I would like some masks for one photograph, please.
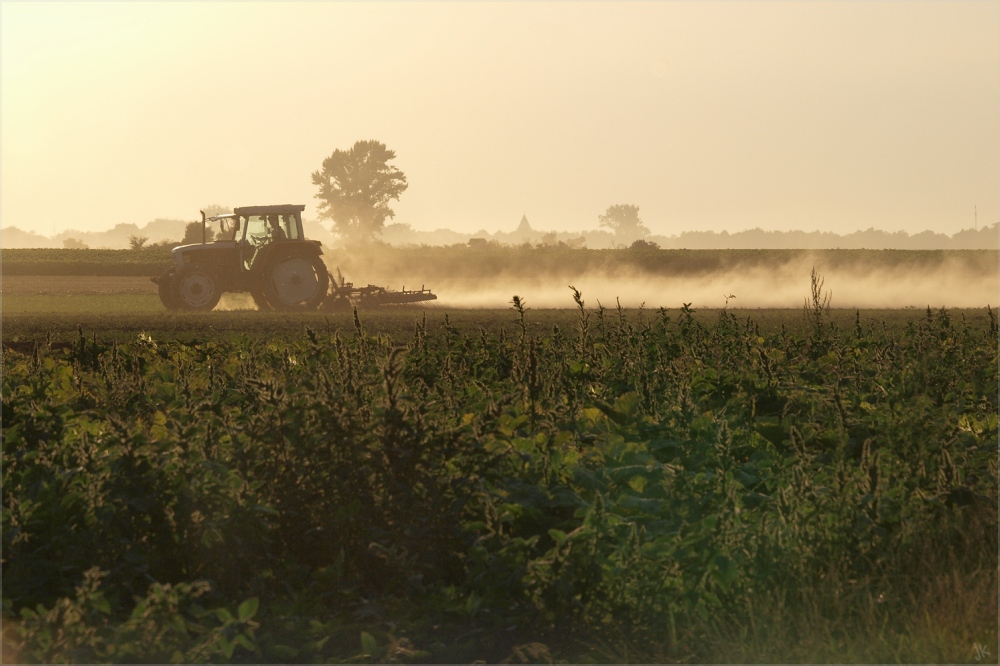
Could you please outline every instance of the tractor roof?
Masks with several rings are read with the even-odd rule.
[[[261,215],[278,214],[304,211],[305,205],[296,205],[286,204],[284,205],[274,205],[250,206],[234,208],[234,214],[246,216],[255,215]]]

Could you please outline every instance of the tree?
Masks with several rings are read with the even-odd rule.
[[[608,207],[604,214],[599,216],[600,226],[606,227],[614,234],[616,242],[629,243],[642,238],[651,232],[645,225],[639,217],[639,206],[624,204],[616,204]]]
[[[387,164],[396,157],[394,151],[388,150],[384,144],[373,140],[356,142],[352,148],[346,151],[338,149],[322,162],[322,170],[312,173],[312,182],[320,189],[315,197],[321,200],[319,211],[321,217],[333,220],[335,231],[344,238],[359,241],[369,241],[381,232],[386,219],[394,217],[394,213],[388,205],[390,200],[398,200],[400,195],[408,187],[405,176],[397,167]]]
[[[63,244],[64,248],[71,249],[88,249],[87,245],[81,241],[75,238],[70,237],[63,240]]]
[[[202,231],[203,227],[202,222],[198,221],[186,223],[184,236],[181,242],[183,245],[201,243],[203,240]],[[214,240],[214,230],[206,224],[205,227],[205,234],[204,238],[205,242]]]
[[[131,250],[140,250],[145,246],[149,239],[147,236],[132,234],[129,238],[129,242]]]

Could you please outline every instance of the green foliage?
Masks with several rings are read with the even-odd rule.
[[[60,598],[49,610],[40,604],[34,609],[26,607],[21,610],[21,623],[9,647],[24,662],[56,663],[67,662],[86,663],[109,662],[196,663],[231,660],[237,647],[252,653],[259,653],[253,632],[260,625],[252,620],[259,604],[255,597],[240,604],[236,617],[223,606],[208,611],[195,600],[207,593],[210,586],[203,581],[173,585],[152,584],[144,598],[136,597],[128,618],[112,619],[112,606],[100,587],[100,581],[109,574],[94,567],[84,572],[82,584],[76,588],[73,598]]]
[[[979,535],[996,533],[997,331],[933,310],[902,328],[871,324],[842,328],[828,320],[819,283],[803,333],[761,333],[757,323],[725,311],[706,324],[686,306],[674,320],[666,312],[587,310],[577,291],[577,324],[537,335],[524,301],[515,297],[510,332],[416,322],[405,342],[371,332],[356,315],[352,333],[310,331],[293,342],[265,342],[247,337],[186,343],[140,335],[121,345],[81,335],[72,348],[3,354],[3,507],[4,641],[25,661],[300,661],[497,661],[524,656],[578,660],[595,644],[603,661],[626,661],[610,645],[644,646],[646,660],[713,659],[723,635],[737,627],[744,637],[778,635],[761,609],[779,608],[789,645],[803,639],[788,619],[816,606],[832,653],[854,640],[870,647],[858,659],[904,659],[891,645],[917,638],[928,607],[919,603],[942,570],[957,581],[986,579],[972,593],[982,626],[915,657],[966,661],[969,639],[995,644],[996,606],[980,599],[996,587],[997,545]]]

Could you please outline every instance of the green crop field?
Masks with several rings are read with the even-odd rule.
[[[331,265],[340,266],[346,274],[381,280],[412,274],[430,282],[461,276],[485,280],[508,274],[544,275],[598,271],[627,272],[655,275],[703,275],[724,271],[744,271],[793,265],[807,259],[817,264],[822,271],[842,269],[861,270],[931,271],[950,264],[962,265],[973,271],[997,274],[998,254],[995,250],[670,250],[663,249],[617,250],[492,246],[474,249],[464,246],[433,247],[429,246],[400,248],[375,245],[358,249],[325,249],[325,255]],[[171,263],[170,251],[162,248],[146,248],[139,250],[69,249],[0,249],[0,270],[3,276],[152,276],[161,274]]]
[[[975,662],[977,646],[997,646],[997,323],[993,310],[833,311],[819,299],[798,310],[602,309],[412,310],[283,316],[247,311],[188,313],[141,310],[155,294],[90,294],[85,305],[53,300],[32,309],[5,292],[3,320],[3,651],[5,661],[483,662],[639,662],[702,661]]]
[[[69,275],[80,276],[148,276],[159,275],[170,264],[171,256],[169,250],[162,248],[146,248],[139,250],[83,249],[0,249],[0,268],[4,277],[22,275],[61,276]]]

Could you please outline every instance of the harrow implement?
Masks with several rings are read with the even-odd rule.
[[[436,300],[437,296],[429,289],[422,286],[419,290],[392,290],[385,287],[369,284],[363,287],[355,287],[352,282],[347,282],[338,269],[336,279],[331,276],[330,285],[330,292],[321,307],[322,310],[332,311],[349,310],[353,307],[370,309],[388,305],[408,304],[427,301]]]

